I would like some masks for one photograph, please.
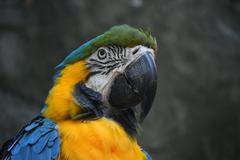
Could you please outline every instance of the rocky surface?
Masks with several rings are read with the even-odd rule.
[[[240,0],[234,0],[147,0],[100,0],[96,1],[86,0],[54,0],[50,1],[44,0],[0,0],[0,108],[2,115],[0,119],[0,143],[14,135],[18,129],[38,113],[52,84],[53,67],[58,63],[72,50],[84,42],[108,29],[112,25],[124,23],[148,29],[156,36],[159,46],[158,52],[156,57],[158,65],[158,91],[153,108],[143,126],[144,133],[139,136],[141,143],[153,156],[155,160],[193,160],[216,160],[235,160],[240,158],[240,73]]]

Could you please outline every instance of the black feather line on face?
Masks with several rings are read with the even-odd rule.
[[[91,68],[95,68],[96,71],[97,69],[99,74],[105,75],[109,74],[112,70],[120,66],[125,64],[125,60],[127,59],[123,59],[126,57],[126,48],[123,48],[119,46],[107,46],[107,54],[108,55],[105,59],[101,60],[97,58],[90,58],[88,64]]]
[[[109,56],[111,59],[115,59],[116,55],[116,52],[115,47],[111,47],[109,50]]]
[[[96,59],[89,59],[89,61],[94,62],[101,64],[106,64],[111,63],[116,61],[116,60],[111,60],[107,61],[103,62],[105,61],[100,61]],[[117,61],[121,61],[122,60],[118,60]]]
[[[120,66],[120,63],[117,63],[113,65],[108,67],[108,70],[104,72],[106,73],[103,74],[107,75],[108,74],[114,69]]]
[[[98,74],[96,73],[106,74],[111,73],[109,72],[116,68],[120,66],[120,64],[122,63],[118,62],[111,65],[107,65],[97,64],[91,64],[91,67],[96,67],[100,70],[96,71],[90,73],[93,73]],[[91,74],[90,76],[92,76]]]

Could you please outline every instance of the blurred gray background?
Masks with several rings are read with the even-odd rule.
[[[153,108],[143,126],[143,133],[139,138],[140,142],[152,156],[156,160],[235,160],[240,159],[240,49],[240,0],[234,0],[98,0],[0,0],[0,108],[1,112],[0,121],[0,143],[15,135],[22,126],[39,112],[52,85],[53,68],[71,51],[84,42],[107,30],[111,26],[118,24],[126,24],[149,29],[156,36],[159,46],[157,55],[158,75],[158,91]]]

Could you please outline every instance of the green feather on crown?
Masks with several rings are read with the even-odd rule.
[[[96,51],[99,47],[106,46],[114,45],[124,47],[133,47],[138,45],[142,45],[154,49],[152,50],[157,50],[157,43],[155,38],[151,36],[150,32],[146,32],[141,29],[137,29],[132,27],[128,25],[119,25],[111,28],[103,34],[85,43],[75,50],[70,53],[64,60],[64,61],[57,66],[56,65],[56,69],[61,69],[65,67],[67,65],[86,58]]]

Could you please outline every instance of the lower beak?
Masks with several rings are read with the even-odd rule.
[[[110,105],[115,108],[122,109],[127,109],[135,106],[139,104],[141,105],[140,110],[139,121],[142,122],[145,118],[150,110],[155,96],[157,85],[157,75],[156,66],[152,53],[148,52],[147,52],[127,66],[123,74],[118,75],[111,86],[111,88],[108,99]]]

